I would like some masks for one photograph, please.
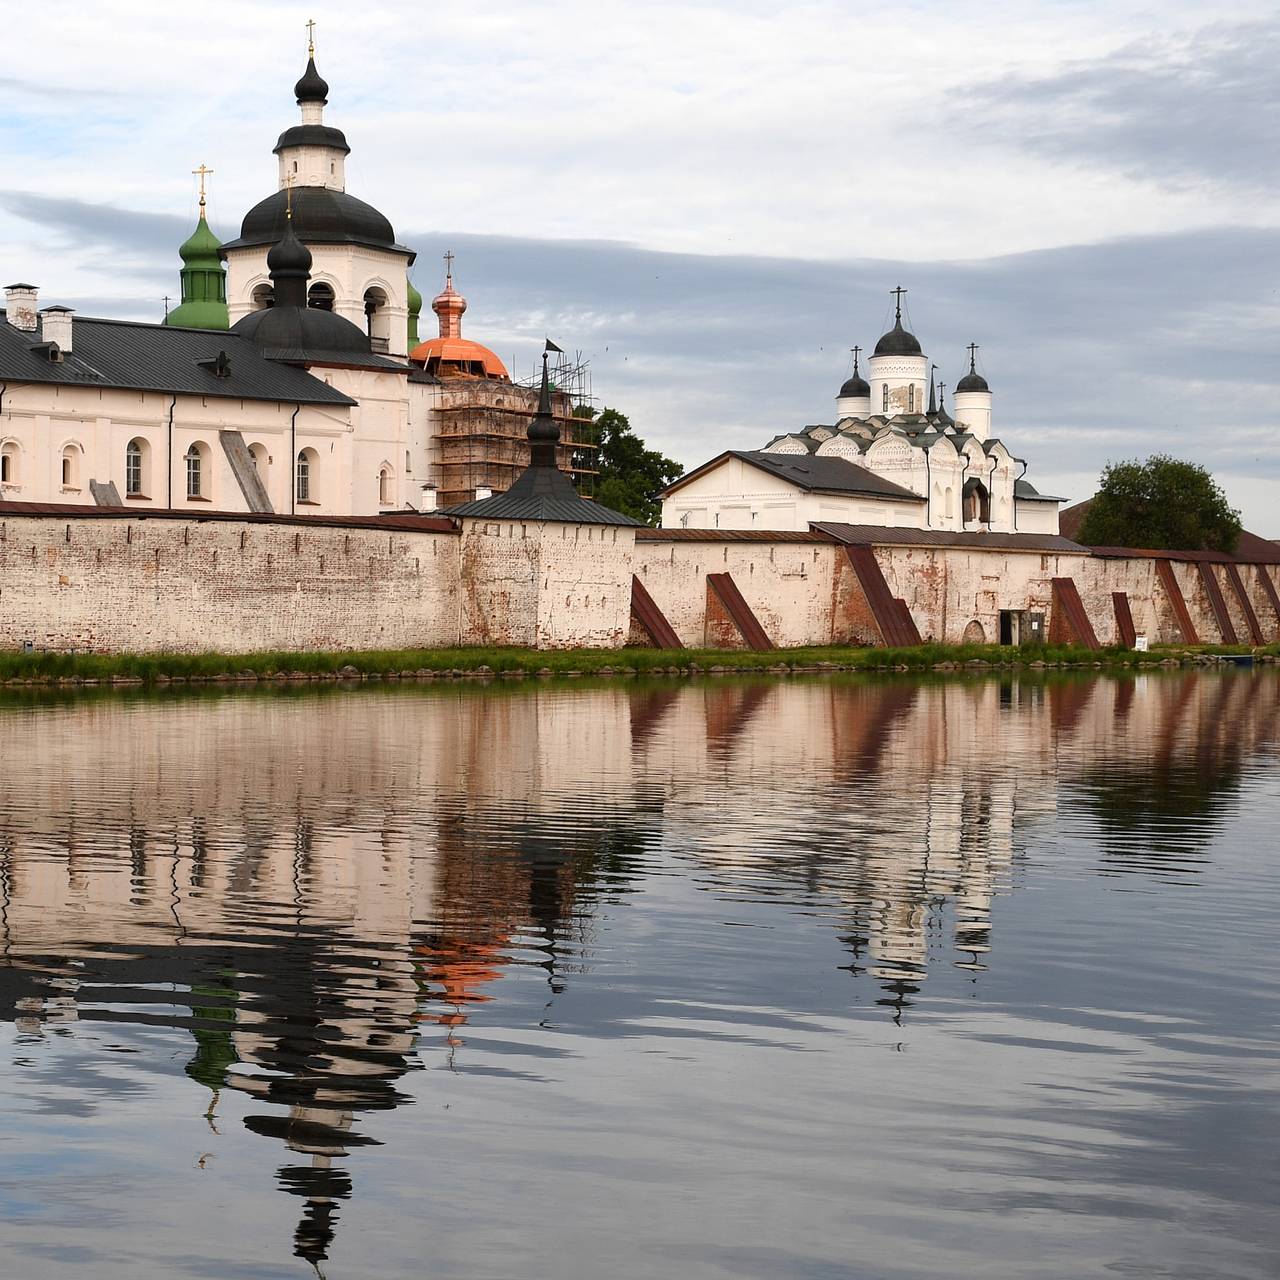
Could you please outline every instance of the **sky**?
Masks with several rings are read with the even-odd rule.
[[[994,426],[1043,492],[1087,498],[1105,462],[1166,452],[1210,466],[1252,530],[1280,538],[1280,93],[1280,9],[1270,3],[899,0],[895,3],[498,2],[443,8],[368,0],[361,5],[224,0],[195,22],[186,6],[112,0],[78,8],[5,6],[7,65],[0,77],[0,277],[39,283],[42,298],[90,314],[159,319],[178,286],[176,249],[195,223],[197,164],[211,165],[211,223],[230,239],[245,211],[275,188],[274,138],[299,117],[291,89],[306,62],[306,19],[316,19],[317,63],[331,87],[326,119],[348,134],[347,189],[383,211],[418,257],[412,276],[428,300],[440,285],[444,250],[456,253],[455,282],[470,301],[464,330],[529,375],[545,335],[590,359],[596,402],[621,409],[649,443],[691,467],[725,448],[756,448],[781,431],[831,419],[853,344],[869,349],[892,320],[890,288],[904,286],[911,327],[949,386],[962,374],[971,340],[994,393]]]

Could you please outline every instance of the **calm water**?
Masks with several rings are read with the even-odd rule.
[[[1280,1273],[1280,770],[1280,676],[1273,671],[1018,680],[764,682],[500,689],[420,688],[0,703],[0,1244],[4,1277],[669,1277],[1273,1277]]]

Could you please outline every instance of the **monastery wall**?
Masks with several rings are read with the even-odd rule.
[[[15,516],[0,513],[0,647],[106,652],[169,652],[382,649],[455,645],[459,637],[459,539],[454,532],[304,525],[300,522],[205,521],[177,518]]]
[[[879,644],[881,624],[844,546],[820,534],[650,530],[556,523],[467,520],[459,531],[428,520],[326,524],[314,519],[163,516],[129,512],[56,514],[56,508],[0,509],[0,649],[112,652],[226,652],[388,649],[471,645],[614,648],[652,642],[630,615],[634,574],[686,647],[738,648],[747,644],[711,575],[727,574],[773,645]],[[998,643],[1004,611],[1020,626],[1039,613],[1047,638],[1058,607],[1052,580],[1071,579],[1099,642],[1120,642],[1112,593],[1126,593],[1136,631],[1158,644],[1185,641],[1178,606],[1165,587],[1171,573],[1198,641],[1251,643],[1280,641],[1280,618],[1271,589],[1280,587],[1280,566],[1235,564],[1245,598],[1242,602],[1227,564],[1094,555],[1071,551],[899,545],[873,548],[889,596],[904,600],[922,640]],[[1225,634],[1217,610],[1223,609],[1235,636]]]
[[[771,641],[779,647],[839,643],[874,643],[878,633],[856,583],[844,549],[828,541],[770,540],[766,533],[743,541],[695,540],[680,536],[682,532],[663,530],[656,537],[644,536],[636,545],[634,571],[686,646],[739,647],[743,642],[708,603],[707,574],[729,573]],[[634,643],[647,643],[638,627],[631,632]]]
[[[626,642],[630,616],[630,586],[636,535],[631,528],[534,522],[465,520],[463,526],[460,562],[463,643],[544,648],[593,647],[620,647]]]

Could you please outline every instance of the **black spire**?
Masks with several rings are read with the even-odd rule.
[[[295,83],[295,95],[299,105],[308,102],[317,102],[322,105],[327,104],[328,84],[318,73],[313,56],[309,56],[307,66],[303,76]]]
[[[306,308],[307,304],[307,284],[312,264],[312,256],[309,249],[295,236],[292,217],[288,216],[285,231],[280,241],[273,245],[267,256],[267,264],[274,291],[274,306]]]
[[[930,393],[927,413],[931,416],[935,415],[937,411],[937,405],[935,391],[934,374],[936,373],[937,365],[930,365]]]
[[[531,467],[557,468],[556,447],[560,439],[560,429],[554,419],[548,369],[549,353],[544,350],[542,376],[538,409],[528,426],[527,435],[530,442]]]

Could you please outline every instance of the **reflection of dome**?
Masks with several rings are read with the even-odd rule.
[[[322,187],[299,187],[292,190],[293,221],[298,235],[309,243],[347,243],[408,252],[395,243],[395,233],[388,219],[373,207],[345,192]],[[288,217],[289,193],[281,190],[261,201],[245,215],[239,238],[223,246],[224,250],[271,244],[281,240]]]
[[[920,344],[916,337],[902,327],[900,316],[895,323],[894,328],[882,336],[877,343],[873,355],[878,356],[919,356],[923,353]]]
[[[509,374],[500,358],[489,349],[476,342],[458,337],[454,338],[436,337],[421,343],[410,352],[409,359],[425,366],[428,372],[435,373],[441,364],[452,370],[496,379],[509,380]]]

